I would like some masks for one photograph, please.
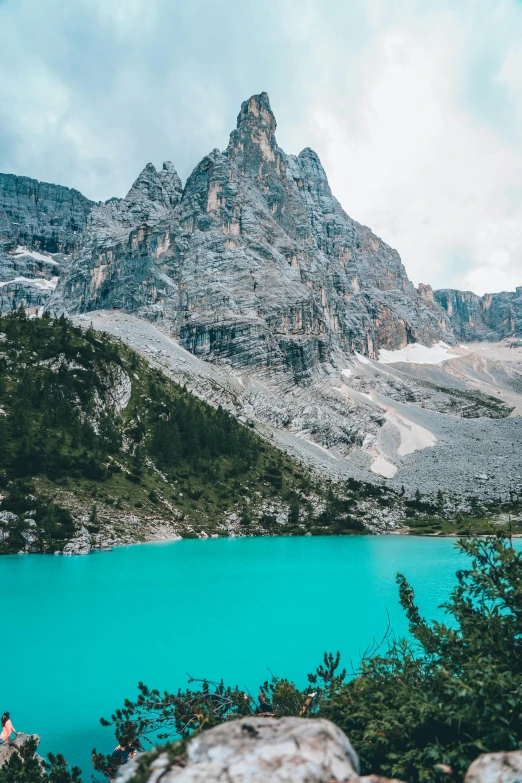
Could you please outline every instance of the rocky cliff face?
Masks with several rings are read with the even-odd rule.
[[[56,287],[60,267],[74,251],[79,249],[88,215],[93,203],[76,190],[9,174],[0,174],[0,313],[16,308],[21,304],[31,312],[47,302],[51,293]]]
[[[482,298],[469,291],[464,292],[452,289],[447,289],[435,291],[435,299],[447,313],[452,331],[458,339],[470,341],[485,340],[495,341],[510,337],[522,337],[522,287],[518,287],[514,292],[503,292],[492,294],[485,294]]]
[[[77,191],[66,187],[42,182],[25,177],[6,174],[0,174],[0,247],[8,250],[19,245],[27,246],[51,253],[70,253],[79,247],[82,233],[93,202]]]
[[[446,313],[435,301],[412,287],[397,252],[346,214],[332,194],[319,158],[308,148],[296,156],[288,156],[278,147],[275,136],[276,122],[265,92],[244,102],[226,151],[213,150],[194,170],[183,188],[170,162],[159,172],[149,163],[125,199],[92,208],[80,252],[66,271],[52,304],[76,312],[107,308],[122,308],[163,323],[182,345],[197,355],[243,368],[290,370],[296,380],[308,379],[311,370],[341,350],[375,355],[380,347],[398,348],[412,341],[431,342],[442,335],[451,340]]]
[[[0,312],[23,304],[31,313],[44,304],[56,312],[66,311],[114,333],[168,368],[172,358],[176,380],[182,377],[196,395],[267,427],[279,444],[338,477],[348,474],[360,480],[378,476],[412,490],[435,491],[441,486],[455,488],[455,471],[459,471],[460,490],[473,495],[477,476],[492,476],[490,468],[513,442],[510,412],[520,412],[520,369],[513,355],[506,370],[478,356],[452,356],[449,369],[406,363],[392,371],[384,354],[383,365],[372,361],[382,349],[399,349],[414,341],[428,345],[438,341],[488,340],[521,333],[522,291],[480,297],[461,291],[433,291],[429,285],[412,286],[396,251],[347,215],[333,195],[318,156],[307,147],[298,156],[288,155],[276,144],[276,122],[265,92],[244,101],[226,150],[214,150],[195,167],[184,188],[171,162],[159,169],[148,163],[125,198],[94,205],[76,192],[10,176],[0,177]],[[478,426],[488,447],[475,454],[466,475],[459,468],[469,453],[467,437],[475,439]],[[506,420],[489,430],[488,417]],[[456,419],[485,419],[471,426]],[[148,345],[151,333],[161,349]],[[512,482],[506,474],[494,480]]]
[[[318,155],[306,147],[298,156],[284,154],[275,139],[276,123],[266,92],[244,101],[226,151],[214,150],[195,167],[184,189],[172,163],[164,163],[161,172],[148,163],[125,198],[96,205],[75,190],[10,175],[0,175],[0,311],[9,310],[21,305],[34,310],[51,299],[54,307],[75,312],[112,308],[123,309],[159,322],[192,353],[240,368],[290,370],[294,380],[307,381],[312,371],[341,351],[376,356],[380,348],[400,348],[411,342],[500,339],[522,333],[522,290],[479,297],[471,293],[450,290],[434,291],[422,284],[417,291],[407,277],[398,253],[363,226],[348,217],[332,194]]]

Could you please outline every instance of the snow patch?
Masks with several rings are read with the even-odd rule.
[[[418,343],[413,343],[409,344],[403,348],[394,351],[385,349],[380,350],[378,362],[382,364],[405,363],[423,364],[430,365],[439,364],[447,360],[459,358],[459,354],[455,353],[452,347],[441,341],[429,347]]]
[[[384,413],[387,422],[399,432],[400,444],[397,450],[397,456],[401,457],[434,445],[438,440],[432,432],[406,418],[393,409],[387,408]],[[393,478],[397,472],[398,467],[384,457],[377,444],[371,442],[368,437],[363,444],[373,458],[370,469],[374,473],[387,478]]]
[[[380,475],[386,478],[393,478],[397,472],[397,467],[392,463],[387,460],[382,456],[379,456],[372,462],[370,470],[374,473]]]
[[[0,282],[0,288],[16,283],[19,283],[31,285],[42,290],[46,290],[50,291],[56,289],[58,282],[58,277],[53,277],[49,280],[41,278],[34,279],[21,276],[5,282]]]
[[[425,448],[434,446],[437,441],[436,436],[429,430],[411,421],[392,409],[388,408],[385,412],[384,416],[389,423],[396,427],[399,432],[400,438],[400,444],[397,450],[398,456],[403,456]]]
[[[371,363],[371,361],[366,357],[356,352],[355,355],[358,360],[360,363],[370,365]]]
[[[17,246],[17,247],[13,254],[15,257],[28,256],[36,260],[45,262],[52,265],[59,266],[59,263],[52,258],[36,251],[30,251],[25,247],[21,246]]]
[[[347,368],[341,370],[341,374],[346,377],[351,377],[352,373],[351,369]]]

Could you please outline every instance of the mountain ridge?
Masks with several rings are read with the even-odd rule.
[[[76,248],[61,254],[41,250],[38,233],[21,248],[11,231],[0,235],[0,257],[11,276],[0,284],[0,309],[13,309],[22,303],[31,314],[45,309],[91,320],[100,329],[112,331],[151,358],[140,337],[148,321],[170,340],[161,350],[164,369],[177,375],[185,359],[170,354],[174,344],[198,360],[183,377],[212,404],[223,404],[237,416],[246,416],[271,433],[283,449],[294,450],[327,475],[388,483],[413,493],[419,488],[435,495],[441,486],[462,496],[491,497],[495,486],[508,487],[520,481],[517,418],[522,408],[522,365],[517,348],[522,330],[522,289],[480,298],[466,292],[434,291],[427,285],[413,286],[396,250],[346,214],[333,195],[318,155],[309,148],[289,156],[276,144],[276,121],[265,92],[244,101],[225,151],[214,149],[196,165],[184,186],[170,161],[159,170],[147,163],[124,198],[86,205],[85,224]],[[402,351],[413,343],[436,347],[425,365],[413,362]],[[502,362],[491,352],[459,347],[462,341],[479,340],[503,354]],[[217,366],[223,394],[208,379],[203,364]],[[499,463],[511,452],[510,468],[499,473]],[[469,453],[478,440],[484,448]]]
[[[450,289],[433,292],[430,286],[411,284],[397,252],[367,228],[348,216],[332,194],[318,155],[308,147],[296,155],[286,155],[276,142],[276,123],[266,92],[244,100],[225,152],[215,149],[197,165],[183,186],[173,164],[167,161],[159,171],[149,162],[135,181],[125,198],[93,203],[76,190],[11,175],[0,175],[0,310],[45,304],[52,289],[38,284],[40,278],[50,280],[29,256],[13,253],[19,247],[48,254],[64,253],[54,303],[74,312],[114,306],[167,322],[184,344],[196,351],[206,344],[210,357],[242,362],[251,351],[254,365],[291,368],[297,376],[306,375],[311,366],[330,357],[335,348],[377,357],[380,347],[397,348],[416,341],[429,344],[439,339],[498,339],[522,332],[522,300],[519,292],[476,296]],[[194,297],[192,269],[185,277],[180,267],[190,265],[203,251],[218,262],[206,271],[212,278],[204,301],[197,281],[198,295]],[[234,265],[235,279],[229,287],[217,281],[223,264]],[[273,306],[273,285],[281,287],[283,307]],[[212,322],[228,346],[217,348]],[[268,343],[262,357],[255,349],[256,339]],[[284,262],[297,274],[284,274]],[[275,281],[269,264],[278,265]],[[238,338],[238,325],[245,339]]]

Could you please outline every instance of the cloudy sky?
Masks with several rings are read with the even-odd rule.
[[[484,291],[511,290],[522,281],[522,0],[249,0],[0,0],[0,170],[72,186],[95,200],[124,195],[145,163],[172,159],[183,179],[212,147],[225,148],[242,100],[254,93],[267,90],[278,122],[278,142],[285,151],[295,153],[308,145],[318,152],[335,193],[350,216],[368,225],[400,253],[413,282]]]

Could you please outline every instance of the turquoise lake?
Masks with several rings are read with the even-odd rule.
[[[428,618],[442,617],[438,606],[449,596],[457,570],[467,559],[455,549],[455,540],[399,536],[368,536],[194,540],[133,546],[83,557],[27,556],[0,557],[0,578],[5,599],[1,613],[3,670],[0,685],[0,711],[10,710],[16,730],[41,734],[41,751],[62,751],[70,763],[80,764],[88,778],[91,748],[108,753],[116,744],[112,730],[100,726],[99,717],[109,717],[126,697],[135,697],[138,680],[160,689],[175,689],[186,684],[187,675],[219,679],[253,690],[272,672],[306,685],[306,675],[321,662],[323,652],[340,650],[346,665],[357,662],[363,649],[386,629],[388,609],[395,634],[404,634],[407,628],[397,600],[396,571],[404,572],[415,588],[420,607]]]

